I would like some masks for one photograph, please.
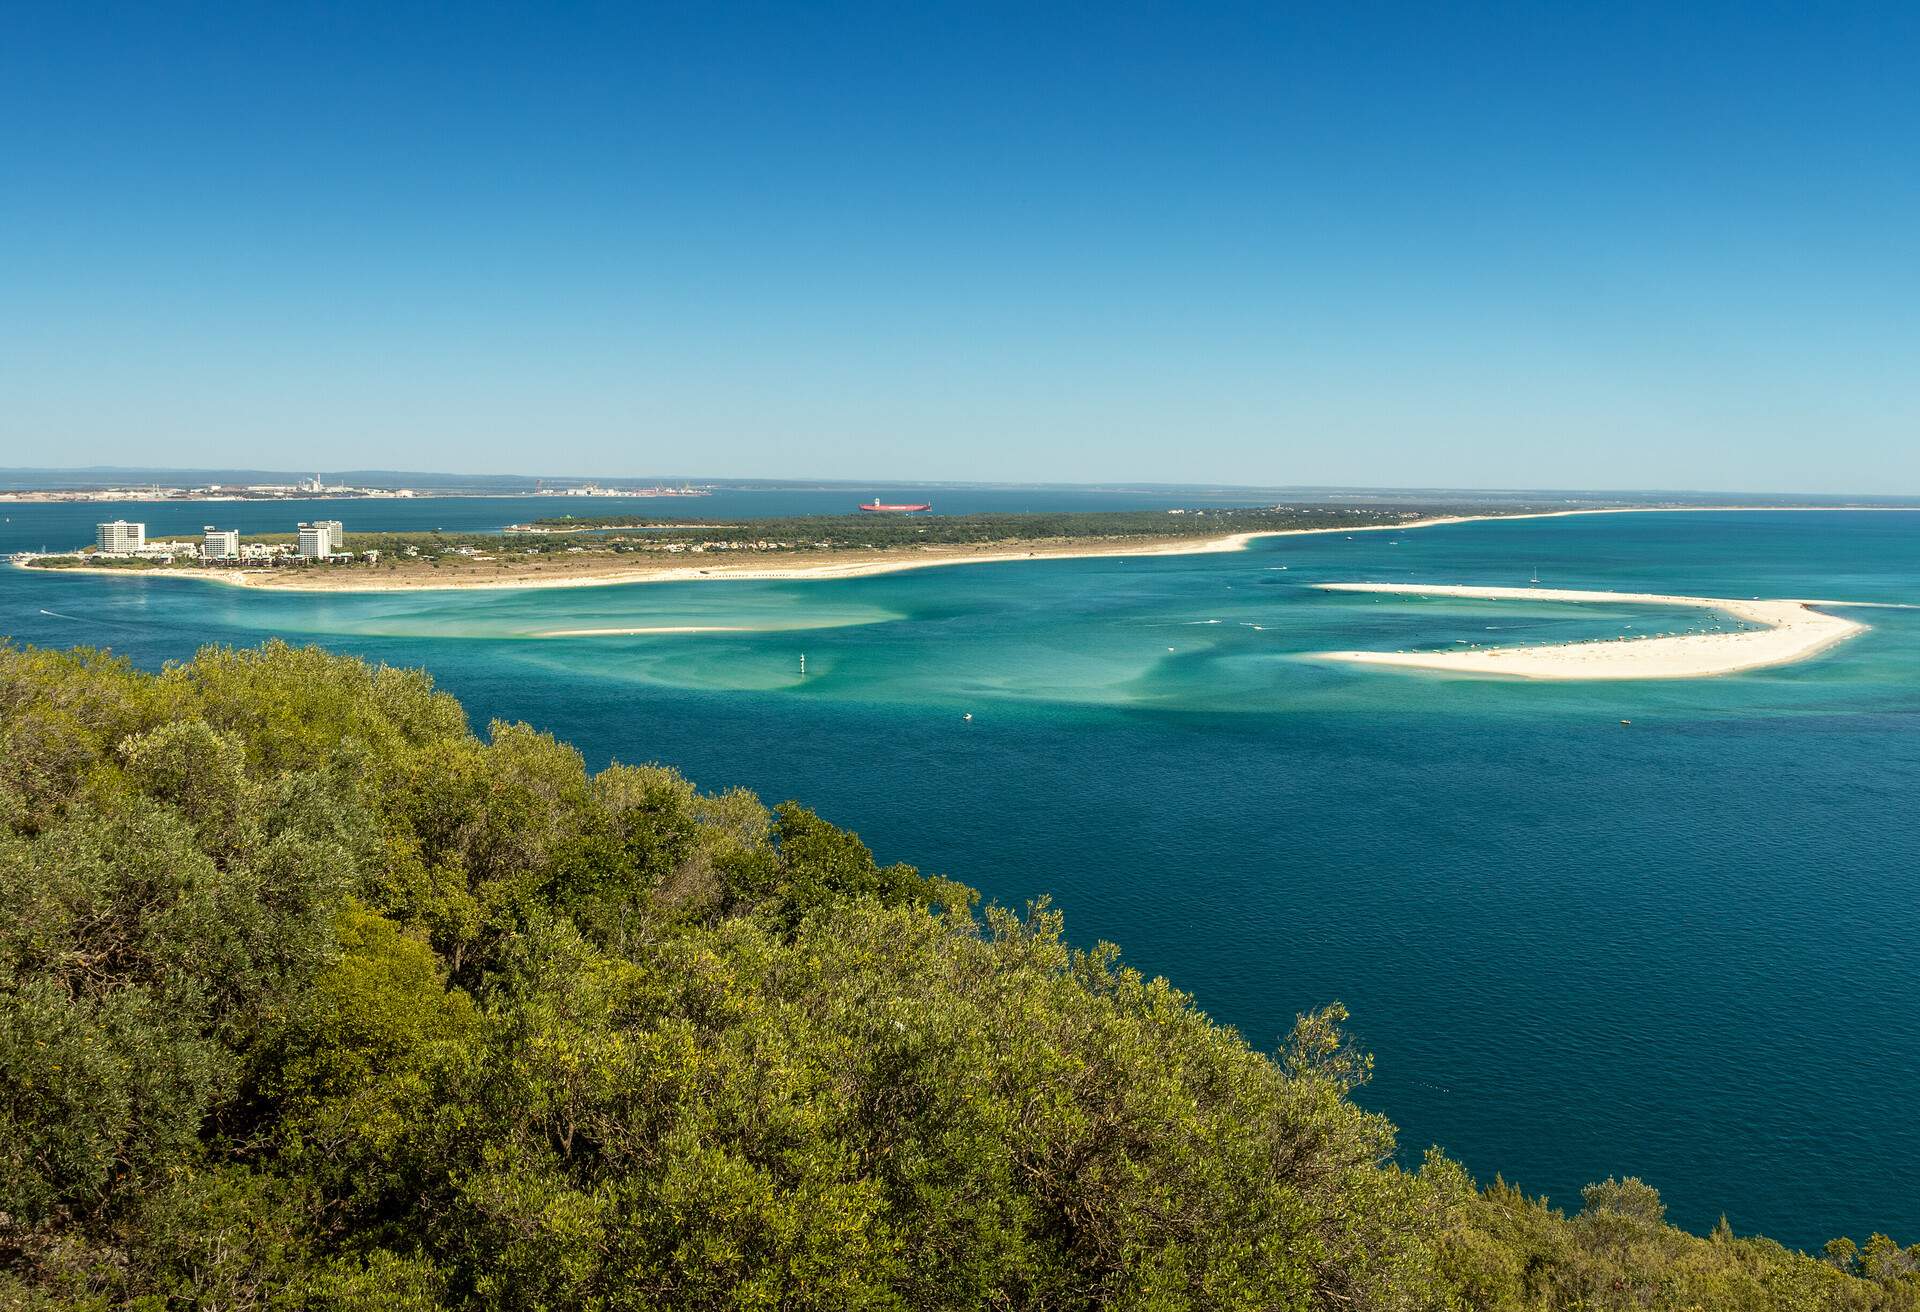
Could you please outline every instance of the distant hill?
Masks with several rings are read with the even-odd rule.
[[[1211,483],[924,481],[907,479],[825,480],[717,477],[684,474],[580,475],[467,474],[427,471],[308,468],[289,470],[93,466],[72,468],[0,467],[0,490],[81,490],[111,487],[297,483],[318,473],[327,483],[387,489],[404,487],[439,493],[512,494],[531,492],[541,485],[558,486],[598,482],[632,486],[691,484],[736,490],[867,490],[877,486],[906,489],[1014,489],[1136,492],[1311,499],[1324,504],[1398,504],[1444,502],[1453,505],[1504,505],[1552,502],[1567,507],[1619,505],[1722,506],[1812,506],[1833,505],[1898,508],[1920,506],[1920,497],[1646,489],[1500,489],[1294,485],[1238,485]]]

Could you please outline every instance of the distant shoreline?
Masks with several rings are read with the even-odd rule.
[[[46,505],[144,505],[159,504],[244,503],[268,505],[313,501],[356,501],[375,502],[468,499],[532,500],[559,504],[619,500],[692,500],[714,495],[707,490],[665,492],[639,489],[610,493],[573,496],[533,491],[505,492],[360,489],[336,491],[307,491],[284,495],[248,495],[237,493],[185,493],[181,495],[138,495],[138,489],[99,490],[17,489],[0,491],[0,503]]]
[[[1439,516],[1390,524],[1367,524],[1250,531],[1208,538],[1144,539],[1095,544],[1055,541],[974,547],[898,549],[875,552],[792,553],[787,564],[730,564],[617,565],[595,570],[557,561],[557,573],[459,579],[437,578],[426,572],[371,579],[365,571],[348,566],[247,570],[177,567],[137,570],[98,566],[65,566],[36,572],[136,578],[188,579],[239,587],[293,592],[376,593],[407,591],[481,591],[616,586],[628,584],[738,580],[765,581],[816,581],[867,577],[932,567],[1024,561],[1196,555],[1240,551],[1256,538],[1407,531],[1456,524],[1614,514],[1920,512],[1919,507],[1808,506],[1627,506]]]

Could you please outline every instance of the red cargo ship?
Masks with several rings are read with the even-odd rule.
[[[930,510],[930,503],[894,504],[884,504],[877,499],[873,502],[860,505],[859,509],[868,512],[913,512]]]

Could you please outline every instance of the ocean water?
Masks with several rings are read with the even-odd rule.
[[[1118,941],[1132,965],[1168,976],[1258,1046],[1272,1047],[1297,1012],[1340,999],[1378,1066],[1362,1100],[1394,1117],[1410,1156],[1437,1142],[1486,1180],[1495,1173],[1571,1208],[1586,1181],[1633,1173],[1659,1186],[1676,1222],[1704,1230],[1718,1217],[1802,1247],[1878,1229],[1920,1241],[1920,935],[1920,609],[1849,609],[1871,630],[1809,663],[1715,680],[1552,685],[1334,665],[1311,652],[1679,632],[1728,622],[1708,611],[1323,593],[1316,581],[1397,581],[1562,587],[1920,605],[1920,513],[1672,513],[1560,518],[1267,539],[1238,554],[958,566],[831,583],[715,582],[510,592],[287,596],[179,580],[0,573],[0,631],[23,643],[107,645],[150,667],[211,642],[252,644],[275,634],[430,670],[475,716],[524,719],[579,744],[591,762],[664,760],[706,786],[746,784],[770,801],[795,796],[861,833],[881,856],[961,878],[1008,905],[1052,894],[1077,941]],[[337,504],[349,528],[492,527],[528,513],[528,502],[474,500]],[[0,507],[0,549],[83,542],[98,507]],[[324,512],[303,505],[141,508],[155,533],[230,522],[252,531]],[[712,513],[796,513],[791,494],[735,493]],[[547,637],[561,631],[716,626],[728,632]],[[1046,510],[1063,494],[990,493]],[[653,503],[656,513],[687,513],[708,503]]]

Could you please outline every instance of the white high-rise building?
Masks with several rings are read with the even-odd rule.
[[[203,528],[202,558],[206,560],[228,560],[240,558],[239,534],[236,530],[220,530],[210,525]]]
[[[336,520],[314,521],[314,526],[326,528],[329,532],[330,547],[333,553],[339,553],[345,550],[345,535],[343,522]]]
[[[305,523],[298,525],[298,554],[305,559],[320,559],[333,554],[332,525],[329,521],[309,524]]]
[[[99,552],[109,554],[128,554],[143,550],[146,544],[144,523],[121,521],[96,524],[96,542]]]

